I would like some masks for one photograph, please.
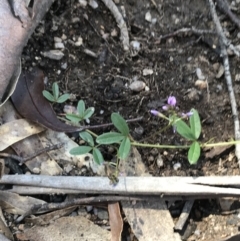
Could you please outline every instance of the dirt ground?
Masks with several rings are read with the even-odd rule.
[[[197,34],[189,31],[178,34],[173,34],[176,30],[193,27],[200,30],[210,30],[214,33],[214,27],[207,2],[203,0],[194,1],[190,0],[181,1],[173,0],[155,0],[160,10],[159,12],[150,0],[133,1],[120,0],[116,2],[123,15],[128,27],[130,41],[138,41],[140,45],[139,52],[130,54],[124,51],[120,39],[119,29],[111,13],[101,1],[97,1],[99,7],[95,9],[90,6],[82,7],[78,1],[56,1],[44,20],[38,27],[24,50],[22,57],[23,69],[28,70],[35,66],[40,66],[48,78],[46,89],[50,90],[53,82],[57,81],[62,93],[70,93],[74,98],[66,103],[76,106],[78,100],[83,99],[87,106],[95,106],[95,114],[91,120],[91,124],[109,123],[111,112],[119,112],[126,120],[142,116],[144,120],[130,124],[131,134],[136,141],[143,142],[180,145],[185,142],[170,129],[163,133],[157,133],[167,122],[149,114],[151,109],[161,110],[162,106],[170,95],[176,96],[179,109],[184,112],[188,111],[192,108],[198,109],[202,122],[202,130],[201,141],[206,142],[213,138],[215,142],[226,141],[234,137],[233,120],[227,87],[221,70],[222,60],[219,56],[218,40],[215,34]],[[211,159],[206,157],[206,152],[202,153],[201,157],[197,165],[189,165],[187,158],[186,151],[176,151],[138,148],[143,160],[151,174],[155,176],[195,176],[218,175],[239,175],[239,168],[234,153],[234,148],[230,148],[218,155],[213,155]],[[216,200],[195,201],[188,223],[189,234],[185,236],[185,240],[215,240],[237,232],[240,218],[237,211],[224,216]],[[226,16],[218,12],[223,27],[234,46],[239,44],[239,30]],[[231,71],[238,105],[240,105],[239,59],[233,55],[230,58]],[[61,38],[64,44],[63,52],[65,56],[60,60],[54,60],[44,57],[42,53],[49,50],[54,49],[54,37]],[[132,91],[127,87],[136,80],[143,81],[147,87],[141,91]],[[199,78],[196,73],[197,69],[201,70],[207,85],[203,88],[196,86],[196,82]],[[232,1],[235,13],[240,14],[240,1]],[[81,47],[75,45],[79,38],[83,38]],[[143,75],[143,69],[152,70],[151,74]],[[63,111],[64,104],[56,106],[59,112]],[[145,18],[148,11],[152,17],[149,22]],[[157,161],[160,155],[164,161],[160,166]],[[86,54],[85,49],[92,51],[96,56]],[[171,209],[172,214],[176,213],[177,207]],[[180,168],[176,169],[176,164],[181,164]],[[103,130],[97,130],[100,134]]]

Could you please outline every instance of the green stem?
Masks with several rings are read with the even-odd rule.
[[[190,148],[190,145],[182,145],[178,146],[172,145],[168,145],[152,144],[148,144],[135,142],[131,142],[131,145],[135,146],[144,147],[153,148],[157,148],[174,149],[186,149]],[[240,141],[232,141],[228,142],[222,142],[209,144],[203,143],[205,144],[200,144],[201,147],[207,147],[224,146],[238,144],[240,144]]]

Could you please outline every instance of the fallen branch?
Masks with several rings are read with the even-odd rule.
[[[129,49],[129,39],[128,30],[125,22],[122,16],[114,2],[111,0],[102,0],[106,6],[110,10],[114,17],[120,29],[121,34],[121,38],[120,38],[123,44],[123,49],[126,51],[130,50]]]
[[[31,186],[42,188],[51,188],[76,190],[80,193],[99,194],[108,194],[131,195],[160,195],[167,198],[168,196],[180,198],[184,196],[191,197],[196,196],[205,197],[210,196],[214,197],[227,196],[240,196],[240,180],[240,176],[229,176],[207,177],[132,177],[119,177],[119,182],[116,186],[110,184],[110,180],[106,177],[84,177],[62,176],[48,176],[40,175],[42,176],[32,175],[4,175],[0,181],[0,184],[9,184]]]
[[[219,9],[221,11],[226,14],[235,25],[240,29],[240,20],[231,10],[226,0],[216,0],[217,4],[217,6]]]
[[[208,0],[209,2],[211,14],[216,27],[217,33],[219,37],[219,41],[221,50],[221,57],[223,58],[223,62],[225,73],[225,77],[227,84],[230,100],[231,105],[232,109],[232,113],[234,122],[235,140],[240,140],[240,124],[238,116],[237,104],[236,101],[234,91],[232,84],[232,80],[230,70],[229,61],[227,51],[227,46],[229,46],[229,42],[223,32],[223,30],[217,15],[215,8],[215,6],[212,0]],[[238,160],[239,168],[240,166],[240,145],[236,143],[236,147],[235,154]]]

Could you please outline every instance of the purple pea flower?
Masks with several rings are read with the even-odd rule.
[[[168,99],[167,103],[168,101],[168,105],[172,106],[170,107],[175,107],[176,105],[176,98],[173,96],[169,96]]]
[[[174,96],[169,96],[167,102],[168,104],[163,106],[162,109],[166,111],[170,108],[175,108],[176,104],[177,100],[176,102],[176,97]]]

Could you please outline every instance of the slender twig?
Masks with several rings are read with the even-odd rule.
[[[232,110],[232,112],[234,123],[235,136],[235,140],[240,140],[240,127],[239,116],[237,108],[237,105],[235,97],[234,90],[232,84],[232,80],[230,71],[229,58],[228,60],[227,48],[226,48],[229,44],[228,40],[224,34],[223,30],[217,15],[215,8],[215,6],[212,0],[208,0],[209,2],[211,14],[216,27],[217,33],[219,37],[219,41],[221,50],[221,57],[223,58],[223,62],[225,73],[225,77],[227,84]],[[236,144],[236,148],[235,153],[238,160],[239,168],[240,166],[240,144]]]
[[[111,0],[102,0],[108,9],[110,10],[114,17],[117,23],[119,28],[120,28],[121,36],[121,40],[123,45],[123,49],[126,51],[130,50],[129,49],[129,39],[128,30],[125,22],[122,16],[114,2]]]
[[[27,157],[23,157],[7,153],[0,153],[0,156],[3,157],[8,157],[13,159],[19,161],[20,164],[22,164],[29,160],[33,159],[34,157],[38,156],[43,153],[58,149],[62,147],[64,145],[61,143],[47,147],[35,152],[35,153]]]
[[[161,36],[160,37],[161,40],[164,39],[172,37],[180,34],[183,33],[191,32],[199,36],[199,35],[208,34],[216,34],[216,32],[211,30],[197,29],[193,27],[191,28],[182,28],[175,31],[171,33]]]
[[[226,0],[216,0],[217,4],[217,6],[219,9],[221,11],[226,14],[235,25],[240,29],[240,20],[231,10]]]
[[[194,203],[194,200],[187,200],[185,204],[181,214],[179,218],[179,219],[175,225],[174,229],[180,231],[182,230],[188,218],[191,211],[192,207]]]

